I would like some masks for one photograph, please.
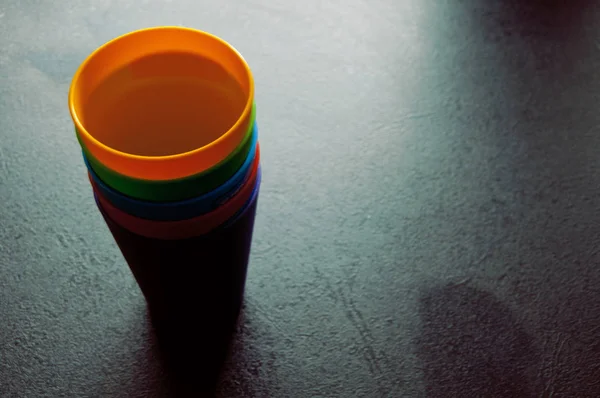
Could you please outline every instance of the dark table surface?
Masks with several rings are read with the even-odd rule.
[[[591,1],[365,0],[291,2],[256,0],[246,2],[25,0],[0,3],[0,397],[134,397],[173,396],[178,388],[156,354],[156,342],[141,294],[94,203],[66,105],[69,82],[79,63],[98,45],[129,30],[156,25],[181,24],[213,32],[234,44],[252,65],[256,80],[263,165],[263,180],[243,313],[216,394],[223,397],[600,397],[600,8]]]

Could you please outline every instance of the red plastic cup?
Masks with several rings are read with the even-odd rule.
[[[222,341],[235,325],[242,304],[260,183],[260,171],[252,195],[243,208],[232,218],[211,233],[187,239],[169,240],[149,238],[132,232],[113,220],[104,210],[101,203],[97,201],[98,207],[115,240],[128,264],[148,304],[154,325],[161,335],[168,335],[170,342],[198,338],[213,342]]]

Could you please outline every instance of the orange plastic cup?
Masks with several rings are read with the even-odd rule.
[[[110,41],[93,52],[81,65],[74,76],[69,93],[69,109],[80,139],[93,156],[110,169],[129,177],[151,180],[167,180],[187,177],[211,168],[226,158],[240,143],[250,127],[252,106],[254,98],[254,84],[251,72],[245,60],[230,44],[211,34],[185,27],[155,27],[131,32]],[[215,93],[215,98],[192,91],[194,86]],[[123,109],[132,109],[130,118]],[[196,124],[187,124],[187,119],[194,119]]]

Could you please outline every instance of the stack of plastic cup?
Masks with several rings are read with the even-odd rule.
[[[97,205],[147,300],[155,325],[182,333],[197,322],[208,335],[216,337],[223,335],[223,327],[231,327],[239,312],[243,295],[261,174],[253,78],[247,63],[231,45],[208,33],[181,27],[157,27],[133,32],[119,37],[101,46],[84,61],[74,76],[69,95],[69,106]]]

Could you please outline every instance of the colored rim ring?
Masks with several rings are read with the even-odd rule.
[[[130,198],[106,186],[92,170],[88,170],[90,181],[94,189],[99,192],[115,207],[129,214],[140,218],[158,221],[177,221],[196,217],[216,209],[219,203],[223,203],[236,193],[251,175],[254,164],[260,162],[260,149],[254,138],[255,145],[252,149],[243,165],[230,180],[213,191],[198,197],[184,201],[159,203],[155,202],[141,201]]]
[[[225,229],[229,228],[229,227],[237,222],[245,214],[255,201],[257,201],[259,194],[260,186],[262,178],[262,172],[260,166],[259,168],[257,178],[253,192],[251,197],[240,211],[230,219],[220,226],[217,230]]]
[[[69,108],[77,133],[90,153],[100,162],[115,171],[130,177],[151,180],[169,180],[191,176],[219,164],[223,160],[237,147],[252,124],[251,118],[254,94],[254,83],[251,71],[244,59],[235,48],[223,40],[211,34],[199,30],[173,26],[165,26],[138,30],[118,37],[106,43],[94,51],[79,67],[72,81],[69,93]],[[158,53],[162,51],[186,51],[216,61],[235,78],[246,95],[246,104],[242,113],[232,127],[218,138],[206,145],[184,153],[162,156],[142,156],[119,151],[104,144],[87,131],[80,117],[83,104],[97,85],[113,71],[142,56]]]
[[[191,219],[176,221],[157,221],[142,219],[128,214],[116,208],[98,191],[93,190],[102,207],[111,219],[126,229],[136,234],[150,238],[169,240],[184,239],[208,233],[221,225],[236,215],[239,211],[251,197],[257,180],[258,172],[260,167],[258,163],[255,163],[252,174],[247,182],[243,185],[239,191],[226,202],[221,204],[217,209],[211,212]]]
[[[259,167],[258,173],[257,180],[251,197],[246,203],[240,211],[230,219],[220,226],[211,232],[216,232],[226,230],[231,227],[237,222],[248,212],[251,207],[258,199],[260,188],[261,181],[262,177],[261,176],[262,173]],[[110,218],[106,212],[102,207],[95,192],[94,193],[94,198],[97,206],[102,215],[111,221],[116,222]],[[197,238],[202,236],[200,235],[192,238]]]
[[[110,188],[123,194],[135,199],[156,202],[171,202],[187,200],[207,193],[222,185],[236,173],[245,161],[253,146],[258,134],[258,128],[255,122],[241,145],[227,158],[218,165],[211,169],[190,177],[167,181],[157,181],[136,179],[119,174],[107,168],[96,159],[82,146],[85,165],[90,169]]]

